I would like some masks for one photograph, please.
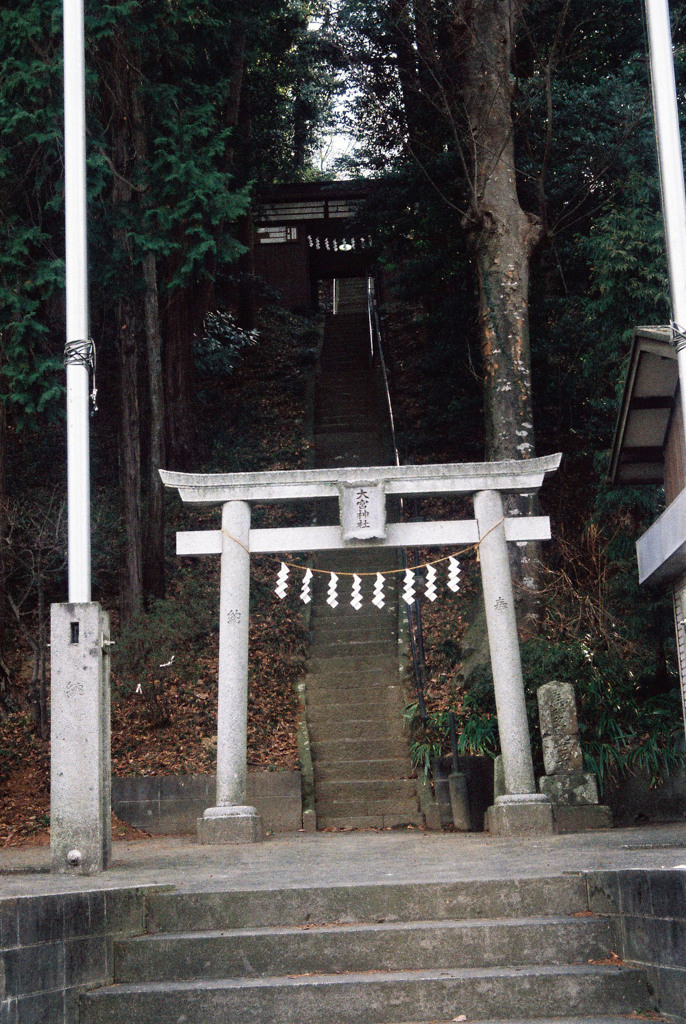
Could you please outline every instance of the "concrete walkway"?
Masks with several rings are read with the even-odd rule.
[[[526,839],[492,838],[485,834],[445,834],[412,830],[370,831],[280,835],[253,846],[202,847],[189,837],[160,837],[114,844],[113,863],[109,871],[90,877],[68,877],[48,874],[50,856],[48,848],[23,848],[0,850],[0,897],[45,894],[131,886],[168,885],[184,891],[199,889],[251,889],[401,882],[430,882],[527,877],[593,870],[686,868],[686,823]]]

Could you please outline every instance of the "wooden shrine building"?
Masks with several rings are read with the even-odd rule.
[[[614,484],[665,484],[666,510],[637,542],[639,579],[641,583],[669,588],[673,593],[678,660],[685,724],[686,720],[686,444],[684,434],[684,403],[679,387],[677,352],[670,329],[666,327],[638,327],[636,331],[612,454],[610,481]]]
[[[373,259],[371,236],[360,228],[357,219],[360,209],[374,186],[368,181],[334,181],[279,185],[262,194],[254,211],[254,259],[255,273],[280,295],[284,306],[289,309],[315,308],[318,303],[318,282],[325,280],[352,277],[364,278]]]

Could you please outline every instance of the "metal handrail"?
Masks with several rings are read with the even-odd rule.
[[[367,300],[370,334],[370,361],[374,366],[377,352],[383,381],[396,467],[401,465],[395,426],[395,420],[388,374],[384,353],[383,327],[380,315],[376,280],[369,274],[367,280]],[[406,605],[415,685],[421,718],[426,722],[427,716],[424,694],[425,665],[421,608],[420,600],[417,597],[411,605]],[[401,551],[403,568],[407,569],[409,564],[406,548]],[[401,512],[405,511],[402,497],[400,503]],[[414,558],[412,564],[417,564],[418,558]]]
[[[367,288],[367,307],[369,330],[370,356],[370,366],[374,366],[376,361],[375,338],[375,332],[379,333],[377,319],[374,315],[374,311],[376,307],[376,299],[374,279],[368,274],[366,280]]]

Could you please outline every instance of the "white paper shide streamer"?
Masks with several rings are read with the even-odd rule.
[[[377,573],[374,588],[374,593],[372,598],[372,602],[379,610],[385,607],[384,586],[385,581],[384,577],[381,573]]]
[[[415,598],[415,575],[413,570],[407,569],[405,572],[402,598],[409,605],[413,603]]]
[[[423,591],[421,596],[432,603],[438,600],[438,572],[435,563],[405,569],[402,587],[402,598],[409,607],[417,599],[417,570],[425,570]],[[461,569],[459,559],[454,556],[449,556],[440,563],[448,562],[448,568],[446,584],[451,593],[457,593],[461,590],[460,583]],[[371,603],[380,610],[386,607],[385,588],[387,581],[383,573],[368,574],[375,576]],[[299,595],[302,602],[308,605],[313,599],[312,582],[315,574],[312,569],[302,566],[303,577]],[[355,610],[359,610],[364,603],[361,575],[347,573],[343,575],[352,576],[350,604]],[[333,610],[339,606],[338,588],[340,580],[339,574],[330,571],[328,580],[326,602]],[[282,601],[288,592],[291,567],[281,561],[275,592]]]
[[[311,592],[311,582],[313,575],[312,570],[308,568],[305,573],[303,580],[300,596],[301,601],[306,604],[310,603],[312,599]]]
[[[283,600],[286,596],[288,589],[288,585],[287,580],[290,573],[290,569],[286,564],[282,562],[281,567],[277,576],[277,585],[275,588],[275,592],[279,598]]]
[[[437,598],[436,581],[437,575],[437,571],[433,565],[428,565],[426,573],[426,582],[424,595],[429,601],[434,602]]]
[[[460,564],[458,560],[452,556],[449,559],[449,568],[447,586],[453,593],[457,593],[460,589],[460,584],[459,580],[460,576]]]
[[[327,599],[326,603],[333,609],[337,608],[339,603],[337,597],[337,587],[339,578],[337,574],[332,572],[330,575],[327,594]]]

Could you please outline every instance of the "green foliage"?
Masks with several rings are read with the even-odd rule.
[[[62,172],[61,139],[61,77],[62,63],[59,36],[54,33],[59,6],[50,0],[24,0],[0,10],[0,233],[0,400],[11,408],[16,426],[21,427],[50,411],[63,389],[54,375],[59,366],[51,333],[54,311],[48,303],[63,287],[64,267],[61,252],[62,227],[56,185]]]
[[[657,785],[686,762],[678,747],[683,725],[667,598],[639,588],[629,560],[641,521],[625,518],[621,528],[614,521],[614,532],[608,539],[598,527],[591,524],[580,548],[558,541],[559,568],[543,572],[544,625],[541,634],[528,638],[521,646],[526,703],[536,774],[543,773],[536,693],[541,685],[555,680],[574,684],[585,769],[596,774],[601,785],[638,771],[647,773],[652,785]],[[491,672],[485,667],[470,677],[470,689],[455,696],[454,710],[459,732],[459,752],[495,755],[499,746]],[[428,721],[422,724],[416,704],[409,707],[406,716],[413,729],[413,763],[426,768],[431,759],[450,752],[448,708],[430,714]],[[459,649],[454,650],[454,672],[459,669]],[[650,518],[650,503],[645,501],[644,512]]]
[[[494,758],[498,752],[498,734],[495,708],[489,706],[488,698],[483,702],[471,691],[463,695],[459,707],[454,710],[458,755],[484,755]],[[413,766],[423,769],[428,776],[431,769],[431,761],[451,752],[449,710],[442,710],[430,713],[426,721],[422,720],[417,702],[405,707],[404,719],[411,732],[410,752]]]
[[[259,333],[256,329],[246,330],[238,327],[232,314],[219,310],[208,314],[204,321],[202,336],[195,341],[195,361],[199,372],[216,377],[226,377],[232,372],[245,348],[256,344],[259,339]]]

